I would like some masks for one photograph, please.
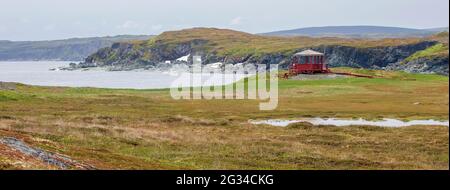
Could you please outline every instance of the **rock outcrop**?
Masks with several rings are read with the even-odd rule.
[[[102,66],[116,66],[124,69],[143,68],[155,65],[169,60],[173,63],[179,58],[189,54],[202,56],[205,63],[210,63],[221,62],[229,64],[245,63],[266,64],[280,64],[280,68],[287,68],[289,64],[291,55],[282,53],[266,54],[261,56],[249,55],[241,57],[235,57],[219,56],[212,52],[207,52],[199,50],[193,47],[203,42],[194,42],[191,44],[180,44],[170,50],[166,47],[153,47],[147,50],[141,48],[137,48],[131,44],[125,43],[116,43],[110,47],[101,49],[96,53],[88,57],[85,62],[80,65],[85,67]],[[328,64],[332,67],[353,67],[358,68],[381,69],[387,68],[396,70],[403,70],[411,72],[425,72],[448,73],[448,58],[438,58],[431,60],[417,60],[413,63],[401,64],[403,60],[418,51],[423,50],[437,43],[436,42],[426,41],[421,43],[391,47],[360,48],[345,46],[328,46],[310,47],[314,50],[324,52],[327,56]],[[412,68],[418,68],[417,64],[424,64],[429,66],[423,66],[417,69]],[[309,48],[297,49],[298,52]],[[145,54],[152,54],[150,59]],[[192,61],[190,56],[188,63]]]
[[[436,57],[422,58],[407,62],[398,62],[394,64],[389,65],[387,68],[389,70],[401,70],[412,73],[434,73],[448,76],[449,74],[449,58],[448,56],[446,57]]]

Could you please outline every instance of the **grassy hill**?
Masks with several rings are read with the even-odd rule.
[[[436,32],[440,32],[444,31],[449,28],[421,29],[404,28],[396,27],[370,26],[327,26],[325,27],[316,27],[302,28],[290,30],[277,31],[273,32],[265,33],[262,35],[275,36],[299,36],[322,37],[332,37],[355,38],[395,38],[418,37],[426,37],[435,34]]]
[[[434,40],[439,42],[439,43],[433,46],[421,51],[419,51],[407,58],[406,61],[410,61],[416,59],[424,58],[443,57],[448,57],[449,55],[449,32],[442,32],[437,34],[430,37],[430,39]]]
[[[400,39],[386,39],[378,40],[356,39],[327,38],[293,37],[276,37],[256,35],[232,30],[211,28],[194,28],[185,30],[165,32],[144,44],[147,45],[166,45],[169,47],[174,46],[177,44],[188,43],[197,40],[204,41],[206,42],[205,49],[209,51],[216,52],[220,55],[229,55],[227,56],[243,55],[251,53],[263,54],[265,53],[290,52],[290,53],[301,48],[312,47],[324,45],[338,45],[363,48],[386,46],[393,46],[417,43],[422,40],[418,38]]]
[[[182,30],[165,32],[149,40],[118,43],[108,48],[102,49],[87,58],[85,63],[94,63],[101,66],[127,66],[132,65],[132,68],[142,66],[153,65],[170,60],[175,60],[180,57],[190,54],[191,55],[197,54],[203,56],[203,60],[207,63],[223,62],[228,63],[246,63],[279,64],[285,67],[290,59],[291,55],[305,49],[312,49],[326,53],[329,58],[330,65],[335,66],[346,66],[370,68],[379,68],[384,67],[389,63],[398,62],[418,51],[434,45],[437,41],[426,38],[375,39],[314,38],[308,37],[278,37],[257,35],[225,29],[207,28],[195,28]]]
[[[408,62],[415,60],[423,58],[444,57],[448,57],[449,53],[449,51],[448,44],[442,44],[440,43],[421,51],[420,50],[403,61]]]
[[[0,41],[0,60],[16,60],[20,61],[41,60],[53,60],[76,61],[81,61],[91,54],[96,52],[98,49],[111,46],[113,43],[137,40],[146,40],[152,37],[150,36],[144,36],[123,35],[121,36],[105,37],[83,38],[75,38],[62,40],[44,41]]]
[[[433,71],[434,69],[438,73],[448,75],[449,47],[449,32],[442,32],[428,38],[430,39],[438,42],[438,43],[423,50],[417,52],[404,59],[401,63],[397,64],[399,68],[404,68],[404,70],[431,70],[428,68],[434,67]]]

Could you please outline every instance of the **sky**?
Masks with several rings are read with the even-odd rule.
[[[29,40],[50,40],[77,37],[110,36],[124,34],[158,34],[164,31],[196,27],[209,27],[226,28],[253,33],[260,33],[280,30],[319,26],[362,25],[371,25],[416,28],[424,28],[447,27],[449,22],[449,0],[444,0],[0,0],[0,40],[24,41]]]

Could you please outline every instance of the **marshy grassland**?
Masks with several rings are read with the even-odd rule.
[[[371,75],[376,78],[343,78],[316,80],[279,80],[279,107],[273,111],[260,111],[256,100],[172,100],[168,89],[156,90],[120,90],[88,88],[42,87],[17,84],[15,89],[0,89],[0,137],[14,137],[34,146],[48,151],[66,155],[73,159],[100,169],[449,169],[449,128],[436,126],[417,126],[401,128],[389,128],[358,126],[346,127],[295,125],[286,128],[248,124],[249,119],[271,119],[309,117],[363,118],[368,119],[395,118],[404,120],[417,119],[449,120],[449,80],[446,76],[413,74],[398,72],[338,68],[335,70]],[[5,151],[0,151],[0,169],[43,169],[52,167],[25,159],[16,159]]]

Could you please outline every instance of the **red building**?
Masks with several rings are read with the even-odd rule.
[[[330,72],[326,63],[325,55],[322,53],[311,50],[307,50],[294,54],[291,64],[289,67],[289,71],[291,75],[304,74],[325,73],[326,73]]]

